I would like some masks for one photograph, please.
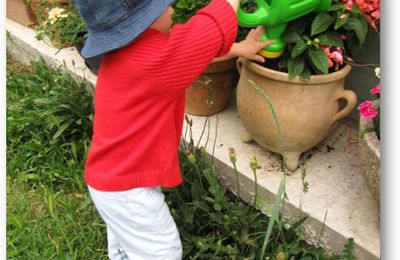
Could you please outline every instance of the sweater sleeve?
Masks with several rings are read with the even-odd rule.
[[[202,9],[185,24],[174,26],[171,31],[166,45],[162,47],[160,52],[156,53],[156,57],[152,62],[147,64],[146,71],[150,73],[155,80],[159,82],[159,88],[157,92],[161,91],[169,94],[180,94],[205,70],[213,58],[227,54],[235,40],[238,26],[236,15],[233,9],[226,0],[213,0],[209,5]]]

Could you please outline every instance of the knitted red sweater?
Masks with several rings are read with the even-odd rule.
[[[235,39],[237,31],[237,19],[232,7],[224,0],[216,0],[201,10],[184,25],[175,25],[168,35],[150,28],[130,45],[105,55],[98,76],[95,92],[95,104],[94,133],[85,168],[85,179],[88,185],[101,191],[121,191],[139,187],[161,186],[170,187],[178,185],[182,180],[178,160],[178,150],[183,124],[186,88],[203,72],[214,57],[227,54]]]

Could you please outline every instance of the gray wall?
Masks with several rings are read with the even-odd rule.
[[[370,94],[370,90],[377,84],[379,83],[379,79],[375,75],[374,66],[364,67],[360,67],[352,66],[352,71],[345,81],[345,88],[352,90],[357,94],[358,100],[358,104],[367,99],[371,100],[375,98],[374,95]],[[357,63],[362,64],[380,64],[380,39],[378,33],[370,29],[368,33],[365,45],[359,56],[353,57]],[[355,108],[349,116],[350,118],[358,121],[359,117],[358,110]]]

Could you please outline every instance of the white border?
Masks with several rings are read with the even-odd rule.
[[[0,45],[1,50],[0,77],[0,86],[1,91],[0,98],[0,153],[0,168],[1,172],[0,179],[0,259],[6,259],[6,46],[6,31],[5,27],[6,13],[6,4],[4,0],[0,0],[1,5],[0,32],[1,40]]]
[[[381,259],[398,259],[398,237],[400,233],[400,216],[399,211],[400,185],[399,180],[400,171],[399,169],[400,155],[398,150],[400,146],[399,106],[400,104],[400,77],[400,38],[399,33],[400,1],[382,1],[381,6],[381,58],[381,71],[382,93],[381,97],[382,105],[382,119],[381,126],[382,130],[381,137],[381,167],[382,171],[381,178],[381,191],[382,195],[381,206]]]

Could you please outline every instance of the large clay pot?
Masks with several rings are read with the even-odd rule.
[[[344,78],[350,73],[351,67],[347,65],[339,71],[325,75],[312,75],[309,81],[302,81],[299,77],[289,81],[288,74],[263,67],[244,58],[239,58],[237,64],[240,75],[237,92],[237,108],[242,122],[254,140],[265,149],[282,154],[287,169],[294,171],[298,166],[299,158],[302,153],[322,141],[331,131],[336,122],[347,115],[354,109],[357,99],[355,93],[349,90],[344,90]],[[254,87],[249,81],[253,81],[266,95],[271,100],[280,128],[280,135],[272,112],[266,99]],[[343,109],[340,108],[340,99],[344,99],[348,102]]]
[[[363,173],[368,187],[370,191],[379,205],[380,205],[380,142],[374,130],[365,134],[360,140],[360,155],[361,169]],[[361,117],[359,128],[360,126],[360,131],[364,131],[365,129],[373,127],[373,119],[362,119]]]
[[[222,111],[226,108],[231,94],[235,84],[236,62],[236,58],[211,63],[199,78],[186,90],[186,103],[185,112],[189,114],[201,116],[213,115]]]

